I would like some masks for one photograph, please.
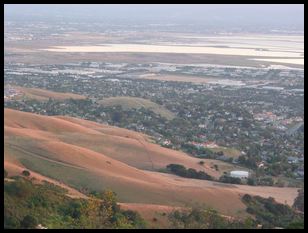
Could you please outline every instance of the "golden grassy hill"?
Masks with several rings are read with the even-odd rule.
[[[74,99],[85,99],[86,97],[84,96],[72,93],[67,93],[55,92],[43,89],[36,88],[32,88],[20,87],[15,86],[14,88],[18,89],[22,94],[16,98],[20,98],[33,99],[40,101],[46,101],[50,98],[57,100]]]
[[[240,201],[240,196],[246,193],[267,197],[272,196],[278,201],[292,203],[297,194],[297,189],[293,188],[260,187],[254,187],[242,185],[230,185],[202,180],[187,179],[164,173],[160,173],[154,170],[163,167],[170,163],[177,163],[200,170],[203,170],[215,176],[215,170],[211,170],[208,165],[202,166],[198,164],[199,159],[193,158],[181,152],[171,150],[151,143],[146,135],[127,130],[95,123],[75,118],[43,116],[9,109],[5,109],[4,120],[4,165],[10,174],[25,168],[36,174],[43,176],[79,190],[86,188],[92,190],[112,189],[117,193],[120,202],[164,205],[175,206],[183,206],[201,203],[208,205],[227,215],[240,215],[245,213],[245,205]]]

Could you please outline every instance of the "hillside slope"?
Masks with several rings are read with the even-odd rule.
[[[61,182],[80,191],[85,189],[100,191],[104,189],[111,189],[117,193],[120,202],[183,206],[197,204],[205,204],[229,215],[238,215],[245,214],[245,206],[239,198],[246,193],[267,197],[272,196],[278,201],[292,204],[297,194],[297,188],[253,187],[240,185],[225,185],[211,181],[187,179],[154,171],[170,163],[177,163],[205,171],[210,174],[216,175],[207,165],[203,166],[198,164],[198,159],[190,157],[184,153],[164,148],[150,142],[148,136],[124,129],[103,125],[88,121],[66,117],[57,117],[43,116],[9,109],[5,109],[4,131],[5,129],[4,152],[5,168],[12,174],[12,164],[24,167],[38,174]]]
[[[86,97],[84,96],[72,93],[68,93],[56,92],[44,89],[36,88],[30,88],[14,86],[16,87],[13,87],[21,92],[21,94],[18,98],[34,99],[40,101],[48,101],[49,97],[50,98],[57,100],[74,99],[86,99]]]

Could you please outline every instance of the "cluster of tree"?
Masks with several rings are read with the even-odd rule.
[[[294,176],[294,172],[297,168],[298,165],[294,164],[290,164],[287,162],[287,158],[279,158],[279,162],[273,161],[272,160],[270,164],[269,162],[267,169],[266,170],[267,174],[274,176],[278,176],[282,174],[284,174],[288,177],[292,177],[291,178]]]
[[[238,161],[240,165],[241,164],[249,168],[256,169],[257,167],[257,163],[259,160],[257,156],[249,156],[241,155],[238,157]]]
[[[247,180],[247,184],[253,186],[258,186],[256,185],[265,186],[272,186],[274,185],[274,181],[272,177],[257,177],[259,178],[253,177],[249,177]],[[277,182],[276,185],[279,186],[283,186],[284,184],[280,182],[281,183]]]
[[[182,177],[198,179],[207,180],[213,180],[213,177],[202,171],[196,171],[195,169],[191,168],[186,169],[183,165],[177,164],[170,164],[165,168],[171,172],[177,175]]]
[[[265,168],[261,168],[261,169],[257,167],[258,162],[262,160],[260,156],[256,154],[247,153],[247,155],[243,155],[239,156],[238,161],[238,163],[246,167],[256,170],[261,174],[259,175],[266,175],[273,176],[278,177],[276,176],[284,175],[291,178],[295,178],[294,173],[298,168],[299,164],[289,164],[287,160],[287,156],[283,154],[280,154],[280,156],[270,156],[267,160],[267,167]],[[263,184],[266,185],[268,184]]]
[[[46,182],[43,184],[38,185],[22,177],[14,177],[14,182],[9,182],[5,181],[4,188],[4,228],[35,228],[39,224],[51,228],[93,229],[112,228],[145,228],[146,224],[137,212],[121,210],[117,204],[116,196],[114,192],[110,191],[105,191],[96,196],[92,196],[88,199],[72,199],[66,195],[67,191],[59,187]]]
[[[237,184],[241,184],[241,179],[236,177],[226,176],[228,175],[224,175],[220,177],[219,180],[221,182],[226,183]]]
[[[179,211],[179,210],[172,212],[168,216],[173,228],[180,229],[252,229],[256,228],[257,224],[254,220],[250,218],[242,219],[233,219],[222,216],[216,211],[214,209],[206,208],[192,208],[191,210],[185,211]]]
[[[273,186],[274,185],[274,181],[273,178],[269,177],[264,177],[262,178],[258,178],[256,181],[257,185],[269,186]]]
[[[218,155],[219,154],[214,153],[214,152],[207,148],[201,147],[199,148],[191,144],[185,143],[181,145],[181,149],[187,153],[188,153],[196,157],[205,158],[215,159]]]
[[[257,222],[263,226],[263,228],[272,228],[276,227],[289,228],[304,228],[304,216],[293,209],[289,206],[277,202],[271,197],[267,198],[263,198],[259,196],[253,196],[246,194],[242,197],[242,201],[246,204],[247,208],[246,211],[256,217]]]
[[[295,200],[293,206],[296,210],[303,212],[304,212],[304,190],[303,188],[298,191],[298,195]]]
[[[224,153],[223,151],[219,151],[215,152],[208,148],[202,147],[197,147],[191,144],[184,142],[185,143],[180,143],[181,145],[181,150],[182,150],[187,153],[194,156],[194,157],[201,158],[215,159],[222,160],[222,159],[227,162],[231,163],[233,162],[233,158],[232,157],[228,158],[224,157]],[[189,138],[192,140],[192,137]],[[195,132],[192,133],[195,134]]]

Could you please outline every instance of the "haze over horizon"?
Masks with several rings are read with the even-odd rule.
[[[169,24],[177,24],[191,26],[202,25],[211,28],[229,30],[252,31],[259,30],[276,31],[285,30],[302,33],[304,29],[304,5],[300,4],[197,4],[101,4],[89,4],[85,5],[79,4],[17,4],[5,4],[5,21],[36,21],[40,20],[76,22],[82,21],[87,22],[95,22],[117,24],[164,24],[165,27]]]

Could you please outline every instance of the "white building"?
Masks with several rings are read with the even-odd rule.
[[[248,178],[249,176],[249,172],[247,171],[241,171],[237,170],[239,171],[231,171],[230,174],[231,177],[245,179],[243,178]]]

